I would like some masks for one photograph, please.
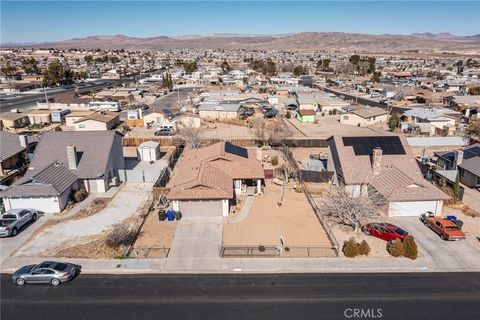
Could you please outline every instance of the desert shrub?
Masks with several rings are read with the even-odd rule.
[[[287,111],[286,116],[284,116],[288,119],[292,118],[291,117],[291,115],[290,111]]]
[[[114,225],[112,230],[108,236],[106,240],[106,245],[113,248],[117,248],[121,245],[125,245],[125,246],[130,244],[134,241],[135,237],[135,231],[130,228],[126,225],[121,223],[118,223]]]
[[[271,164],[274,166],[278,165],[278,156],[274,155],[276,156],[272,156],[271,160]]]
[[[261,245],[259,246],[258,247],[258,251],[261,252],[265,252],[266,249],[265,246]]]
[[[329,115],[332,115],[333,113],[332,109],[331,111],[330,109],[328,112]]]
[[[360,254],[359,250],[359,246],[358,244],[353,237],[346,241],[345,241],[343,246],[342,251],[346,257],[350,257],[351,258],[355,257]]]
[[[76,190],[73,195],[73,200],[76,202],[80,202],[84,200],[88,197],[88,192],[84,189],[78,189],[80,190]]]
[[[411,236],[409,236],[405,238],[403,242],[404,248],[404,256],[410,259],[415,260],[418,256],[418,249],[415,241],[413,237]]]
[[[363,241],[359,244],[359,253],[360,255],[364,255],[368,256],[371,250],[368,244],[365,240],[361,240]]]
[[[403,243],[400,239],[396,239],[396,240],[387,244],[387,250],[391,255],[395,257],[399,257],[404,256],[404,252],[405,252]]]

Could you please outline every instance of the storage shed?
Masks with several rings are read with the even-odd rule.
[[[140,144],[137,148],[137,156],[138,160],[145,161],[155,161],[159,159],[160,157],[160,144],[157,142],[151,141],[147,141]]]

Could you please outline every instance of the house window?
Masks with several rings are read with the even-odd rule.
[[[84,124],[79,124],[79,126],[77,127],[82,128],[86,128],[86,125]]]
[[[345,115],[343,116],[344,120],[349,120],[349,116],[347,115]]]

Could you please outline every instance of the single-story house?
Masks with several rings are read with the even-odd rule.
[[[24,135],[19,135],[15,133],[5,131],[1,130],[0,133],[0,176],[2,176],[8,171],[22,167],[27,161],[27,156],[28,138]]]
[[[137,159],[141,161],[149,161],[147,162],[155,161],[159,159],[161,154],[160,151],[160,145],[158,142],[152,141],[148,141],[141,143],[137,148]]]
[[[24,177],[18,180],[0,194],[3,198],[7,209],[12,209],[29,207],[44,212],[57,212],[63,210],[72,190],[83,188],[88,192],[105,192],[113,185],[118,185],[118,170],[124,168],[124,160],[121,140],[122,135],[115,130],[109,131],[55,131],[43,133],[34,153],[28,169]]]
[[[458,170],[461,183],[471,188],[480,188],[480,144],[475,144],[457,151],[435,152],[435,154],[438,158],[437,163],[437,170],[449,171],[454,170]]]
[[[63,93],[56,95],[47,102],[43,101],[44,102],[37,102],[37,108],[42,109],[46,109],[55,110],[60,109],[83,110],[89,110],[89,103],[94,99],[90,96],[82,96],[76,93]]]
[[[33,125],[37,124],[41,125],[46,124],[50,124],[51,122],[51,110],[37,109],[36,110],[32,110],[27,113],[26,113],[29,119],[30,124]]]
[[[86,110],[82,111],[74,111],[66,115],[65,116],[65,122],[66,126],[73,127],[75,126],[75,122],[81,119],[91,115],[95,112],[94,111]]]
[[[0,128],[3,129],[3,128],[14,129],[25,127],[29,125],[30,124],[29,119],[29,118],[26,113],[15,112],[11,111],[13,112],[8,112],[0,114],[0,120],[1,124]]]
[[[156,125],[161,125],[167,122],[169,122],[168,116],[164,113],[159,110],[153,109],[151,110],[146,110],[148,111],[143,113],[143,119],[145,124],[150,123],[152,123]]]
[[[305,109],[303,110],[298,110],[296,114],[296,119],[301,122],[308,123],[313,123],[315,122],[316,112],[317,111],[309,109]]]
[[[445,108],[414,108],[404,112],[401,118],[401,120],[409,123],[411,127],[415,128],[419,127],[421,131],[429,134],[430,135],[435,135],[436,129],[443,130],[447,129],[449,133],[454,130],[459,121],[461,117],[461,113],[457,111],[452,110]]]
[[[110,112],[105,114],[99,113],[94,113],[82,118],[74,122],[75,131],[96,131],[100,130],[102,131],[114,129],[119,123],[119,113],[115,112]]]
[[[238,111],[240,107],[240,104],[233,103],[231,104],[220,104],[202,103],[198,108],[198,113],[200,118],[213,120],[220,119],[236,119],[238,116]]]
[[[353,125],[361,127],[366,127],[370,125],[387,122],[388,112],[384,109],[376,107],[363,107],[355,109],[349,113],[342,114],[340,118],[340,123],[349,125]]]
[[[390,135],[383,136],[333,136],[328,139],[329,150],[328,154],[327,171],[334,171],[334,178],[335,182],[345,187],[354,196],[367,196],[373,189],[388,202],[388,216],[419,216],[428,210],[438,215],[442,214],[443,201],[449,199],[450,197],[425,180],[414,156],[404,136]]]
[[[235,201],[237,194],[246,193],[250,188],[255,189],[257,193],[261,192],[265,177],[261,162],[256,157],[256,149],[239,147],[227,142],[219,142],[209,146],[194,150],[188,148],[184,151],[175,168],[173,176],[168,185],[170,189],[168,197],[172,202],[174,210],[181,211],[184,216],[190,217],[228,216],[231,204]]]

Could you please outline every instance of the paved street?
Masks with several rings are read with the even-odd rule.
[[[47,285],[28,285],[19,288],[11,282],[9,275],[1,275],[1,313],[3,319],[70,319],[212,319],[352,319],[353,309],[357,308],[377,315],[363,318],[404,319],[474,319],[480,312],[480,273],[470,273],[444,274],[418,273],[414,274],[321,274],[297,275],[146,275],[130,276],[80,275],[73,282],[54,287]]]

